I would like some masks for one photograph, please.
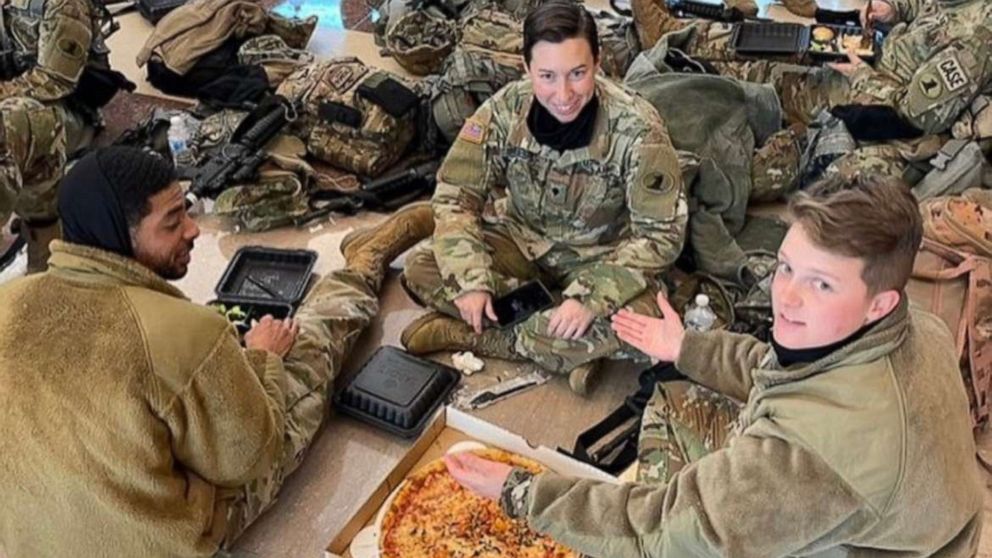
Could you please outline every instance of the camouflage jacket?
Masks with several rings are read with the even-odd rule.
[[[9,58],[15,69],[16,77],[0,82],[0,97],[25,96],[44,102],[56,101],[68,97],[75,89],[85,67],[89,64],[98,64],[108,68],[108,50],[103,39],[100,17],[89,0],[4,0],[2,4],[4,29],[0,31],[6,34],[12,50]]]
[[[433,200],[436,225],[434,249],[444,280],[456,282],[461,292],[480,290],[494,292],[492,260],[485,243],[480,222],[483,208],[495,186],[506,186],[506,204],[497,204],[498,217],[524,255],[561,274],[582,265],[588,270],[564,288],[564,295],[578,298],[599,316],[608,314],[644,289],[647,280],[664,270],[679,255],[684,239],[688,209],[676,155],[661,117],[650,104],[607,79],[598,76],[595,88],[600,106],[590,146],[560,153],[536,142],[525,122],[534,98],[530,81],[515,81],[487,100],[463,127],[438,173],[438,184]]]
[[[912,124],[927,133],[945,132],[977,95],[992,92],[992,3],[982,0],[965,0],[938,2],[923,0],[887,0],[894,6],[898,22],[884,42],[881,58],[874,68],[868,65],[860,65],[850,79],[857,103],[894,106]]]

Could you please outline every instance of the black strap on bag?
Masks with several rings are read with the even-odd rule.
[[[647,403],[653,395],[657,384],[663,382],[682,380],[687,378],[672,364],[663,362],[642,371],[638,379],[639,387],[637,391],[627,397],[623,404],[598,423],[578,435],[573,450],[569,452],[559,449],[563,453],[615,476],[623,472],[637,459],[639,434],[642,416]]]
[[[401,83],[382,72],[378,72],[360,84],[356,91],[358,95],[381,107],[386,113],[395,118],[400,118],[418,106],[420,98],[416,93]]]

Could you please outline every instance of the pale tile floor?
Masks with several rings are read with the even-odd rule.
[[[366,497],[370,483],[377,483],[405,450],[407,444],[347,418],[334,416],[319,435],[303,465],[286,484],[279,501],[245,535],[237,548],[247,556],[319,558],[335,532]],[[605,379],[589,398],[582,399],[571,394],[562,378],[553,379],[549,384],[481,411],[478,415],[523,435],[536,444],[570,447],[575,435],[597,421],[620,402],[636,385],[636,373],[630,366],[610,365],[602,374]],[[315,272],[323,273],[341,266],[343,262],[337,248],[342,237],[355,227],[373,225],[386,216],[370,213],[352,217],[330,219],[305,229],[275,231],[258,234],[234,234],[215,218],[200,217],[203,234],[197,243],[189,275],[177,284],[193,301],[204,302],[213,297],[213,288],[231,257],[240,246],[258,244],[281,247],[310,248],[320,253]],[[310,48],[320,56],[355,55],[367,63],[402,72],[392,59],[380,57],[370,34],[343,30],[340,16],[334,15],[340,0],[299,0],[302,13],[319,12],[324,18]],[[393,272],[383,290],[380,315],[363,338],[345,370],[351,371],[381,344],[398,345],[399,335],[405,325],[424,312],[404,295]],[[122,30],[110,40],[113,65],[138,84],[138,92],[163,96],[144,81],[144,71],[135,67],[134,56],[152,27],[135,13],[121,17]],[[527,366],[490,361],[486,370],[473,378],[472,383],[491,381],[494,376],[517,374]],[[796,19],[781,6],[760,0],[763,16],[785,19]],[[820,0],[823,7],[842,9],[860,5],[860,0]],[[986,535],[979,556],[992,558],[992,541]],[[992,434],[979,436],[980,446],[992,454]],[[0,275],[0,283],[17,273],[10,268]],[[354,482],[355,471],[363,471],[364,482]],[[986,510],[990,509],[992,491],[986,493]],[[593,7],[605,7],[606,1],[594,0]],[[292,5],[279,8],[292,12]],[[393,267],[402,267],[402,258]]]

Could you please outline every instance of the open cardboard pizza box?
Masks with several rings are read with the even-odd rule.
[[[377,554],[377,541],[368,541],[370,530],[363,532],[366,527],[374,526],[380,513],[390,496],[409,474],[430,462],[441,457],[453,446],[467,442],[474,442],[512,452],[539,462],[553,471],[572,476],[614,482],[619,482],[616,478],[589,465],[580,462],[545,446],[533,446],[524,438],[452,407],[442,407],[429,425],[403,458],[334,538],[328,547],[327,556],[349,558],[374,558]],[[354,553],[350,547],[361,531],[363,545],[356,541]],[[375,548],[369,553],[370,542]]]

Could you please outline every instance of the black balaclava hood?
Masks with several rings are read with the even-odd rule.
[[[129,229],[121,202],[114,184],[108,178],[101,167],[98,152],[88,154],[75,164],[62,181],[59,194],[59,213],[62,220],[63,236],[64,241],[109,251],[127,257],[133,257],[133,248]]]

